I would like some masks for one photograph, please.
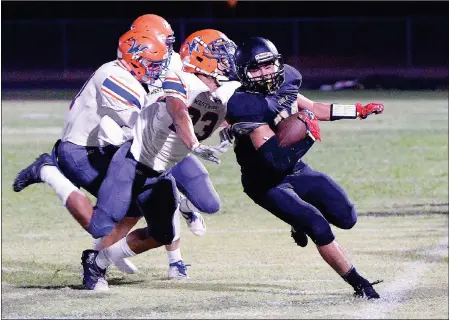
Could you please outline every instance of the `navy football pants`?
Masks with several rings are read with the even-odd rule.
[[[353,227],[358,219],[353,205],[349,200],[347,195],[341,187],[326,174],[315,171],[301,160],[295,167],[292,174],[285,176],[281,183],[269,189],[259,189],[249,175],[242,174],[242,182],[245,192],[253,201],[296,229],[304,231],[317,245],[322,246],[331,243],[335,238],[330,227],[329,223],[343,229],[349,229]]]
[[[194,156],[189,155],[169,170],[175,179],[177,187],[181,193],[185,195],[199,211],[210,214],[218,212],[220,208],[220,198],[211,181],[208,173],[205,167],[199,159]]]
[[[111,160],[118,148],[111,145],[103,148],[79,146],[70,142],[61,142],[57,150],[58,161],[59,167],[62,172],[72,183],[78,187],[82,187],[97,198],[98,191],[106,175]],[[183,160],[171,168],[171,174],[175,178],[178,189],[191,201],[193,205],[201,211],[210,214],[219,211],[220,205],[220,199],[210,179],[206,169],[199,159],[194,156],[186,156]],[[140,216],[139,212],[135,210],[128,211],[128,216]]]
[[[130,150],[132,141],[128,141],[119,148],[110,162],[107,174],[98,192],[98,198],[89,227],[89,231],[94,238],[102,237],[110,233],[117,222],[123,219],[130,210],[133,216],[141,212],[147,221],[149,234],[156,240],[163,244],[170,244],[174,237],[173,216],[178,204],[178,194],[175,181],[170,173],[159,173],[135,160]]]
[[[98,191],[107,171],[110,162],[118,147],[111,145],[103,148],[93,147],[86,147],[63,141],[59,145],[56,151],[58,159],[58,166],[61,171],[72,183],[78,187],[82,187],[95,196],[97,196]]]

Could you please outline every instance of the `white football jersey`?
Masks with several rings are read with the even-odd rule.
[[[134,139],[131,147],[131,151],[136,160],[159,172],[165,171],[183,159],[190,151],[182,141],[176,134],[172,120],[166,109],[165,102],[157,102],[152,105],[142,110],[137,120],[133,133]],[[198,77],[193,74],[180,71],[169,71],[163,83],[164,95],[179,98],[188,106],[189,113],[191,117],[195,133],[199,141],[206,139],[216,130],[225,119],[226,113],[226,103],[223,103],[219,98],[214,98],[209,89]]]
[[[179,53],[173,51],[170,59],[169,70],[174,71],[181,71],[183,66],[182,61],[180,57]]]
[[[157,80],[156,82],[151,85],[147,86],[149,92],[145,98],[144,107],[148,106],[152,104],[161,98],[164,94],[162,86],[163,80],[164,82],[165,77],[161,77],[163,78]],[[168,70],[173,71],[181,71],[182,69],[182,62],[179,53],[177,53],[173,51],[170,59],[170,63],[168,69]]]
[[[103,146],[107,143],[97,138],[101,118],[107,115],[121,127],[129,128],[133,128],[141,108],[144,106],[148,98],[145,90],[139,81],[124,67],[120,61],[116,60],[107,63],[98,68],[81,89],[72,102],[66,117],[62,137],[62,141],[68,141],[81,146],[93,146],[98,147]]]

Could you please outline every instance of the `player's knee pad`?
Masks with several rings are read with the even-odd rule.
[[[326,221],[324,218],[318,222],[313,223],[313,225],[306,228],[306,232],[307,234],[312,240],[315,244],[319,246],[323,246],[331,243],[335,238],[330,226]]]
[[[173,231],[173,228],[169,229],[161,230],[156,229],[152,229],[150,232],[150,236],[154,238],[155,240],[164,245],[170,245],[174,240],[175,242],[175,235]]]
[[[95,208],[90,223],[88,227],[88,232],[95,238],[99,238],[108,235],[112,231],[116,224],[114,220],[105,212],[99,208]]]
[[[221,203],[220,204],[220,199],[217,193],[215,192],[210,192],[208,196],[204,196],[198,199],[194,202],[192,202],[198,209],[200,212],[209,214],[213,214],[219,211]]]
[[[158,242],[163,245],[168,245],[177,239],[172,238],[174,239],[170,240],[171,235],[168,233],[160,232],[162,231],[155,229],[157,228],[151,228],[147,226],[148,227],[143,228],[144,230],[145,235],[147,238],[151,237]]]
[[[357,220],[357,214],[354,205],[348,203],[344,208],[338,209],[339,211],[338,213],[339,215],[337,219],[334,219],[337,221],[332,221],[332,225],[333,224],[339,228],[344,229],[350,229],[356,224]]]
[[[357,214],[354,205],[353,206],[352,204],[348,206],[346,214],[344,215],[342,220],[340,223],[339,227],[343,229],[350,229],[356,224],[357,220]]]

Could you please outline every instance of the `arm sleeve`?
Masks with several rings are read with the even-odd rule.
[[[280,147],[278,139],[276,136],[273,136],[262,145],[257,151],[260,156],[263,160],[265,164],[273,169],[277,172],[284,173],[293,167],[308,151],[312,146],[314,142],[310,137],[306,137],[306,138],[296,143],[292,146],[286,147]]]

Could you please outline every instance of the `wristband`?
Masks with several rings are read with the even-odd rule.
[[[356,105],[352,104],[350,105],[338,104],[334,103],[336,104],[331,104],[330,113],[330,119],[331,121],[343,119],[356,119],[357,117],[357,110]]]

